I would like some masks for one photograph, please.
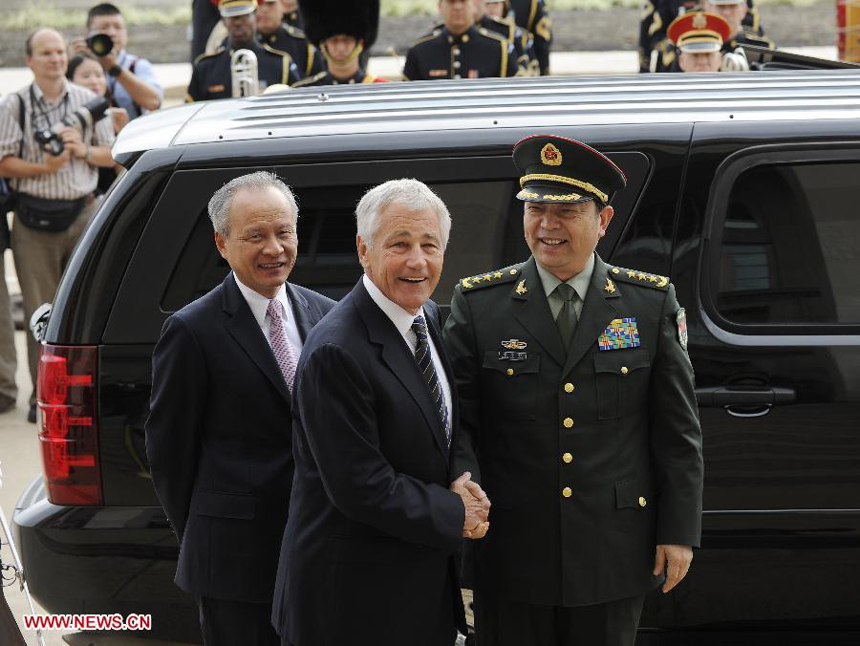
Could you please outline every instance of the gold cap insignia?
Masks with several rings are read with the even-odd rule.
[[[526,348],[528,343],[515,339],[511,339],[500,342],[503,348],[511,350],[522,350]]]
[[[540,154],[542,163],[551,166],[558,166],[562,164],[562,155],[558,148],[553,143],[547,143],[542,149]]]
[[[694,18],[692,22],[692,26],[696,29],[705,29],[707,26],[707,20],[703,13],[698,12]]]

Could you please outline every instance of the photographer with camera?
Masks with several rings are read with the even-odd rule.
[[[71,43],[71,52],[72,56],[87,52],[93,54],[102,66],[107,76],[108,93],[114,105],[125,109],[132,119],[159,108],[163,100],[163,90],[156,80],[152,64],[148,60],[132,55],[126,51],[128,36],[126,22],[120,11],[114,4],[102,3],[90,8],[87,17],[87,38],[75,38]]]
[[[85,228],[96,207],[94,192],[98,178],[97,167],[111,167],[114,163],[109,150],[115,138],[110,119],[103,119],[109,102],[103,97],[98,97],[89,90],[69,82],[65,77],[67,62],[66,45],[61,35],[53,29],[41,28],[29,35],[25,44],[25,61],[35,77],[31,84],[5,97],[0,105],[0,177],[10,178],[15,195],[13,227],[11,237],[13,256],[24,302],[25,320],[29,320],[34,310],[43,303],[52,301],[61,275],[77,240]],[[28,333],[28,356],[33,389],[30,399],[30,421],[35,422],[35,389],[38,360],[38,345]]]

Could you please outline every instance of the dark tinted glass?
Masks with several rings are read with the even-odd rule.
[[[353,287],[362,271],[357,259],[355,239],[356,234],[354,208],[369,186],[296,187],[295,192],[300,211],[298,223],[299,253],[289,281],[308,287],[338,300]],[[459,278],[495,268],[502,264],[501,243],[511,222],[521,221],[521,204],[512,200],[516,183],[509,180],[429,184],[449,208],[453,223],[442,277],[433,297],[440,304],[449,304],[454,286]],[[223,279],[230,269],[215,248],[211,224],[206,213],[202,211],[174,271],[162,302],[162,310],[173,312],[209,291]]]
[[[860,201],[860,163],[829,163],[762,166],[743,173],[733,186],[722,234],[717,301],[718,311],[729,320],[743,324],[860,323],[860,219],[857,206]]]

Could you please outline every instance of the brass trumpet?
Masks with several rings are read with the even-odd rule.
[[[231,57],[231,78],[232,94],[233,98],[252,96],[259,94],[259,86],[258,63],[256,54],[252,51],[248,49],[241,49],[234,51]]]

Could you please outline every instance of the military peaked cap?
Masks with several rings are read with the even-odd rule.
[[[615,193],[626,185],[626,177],[619,167],[600,152],[579,141],[552,135],[535,135],[525,138],[516,143],[513,150],[513,160],[521,175],[520,184],[522,189],[516,196],[522,201],[541,202],[574,203],[597,200],[606,205],[610,203]]]
[[[220,15],[224,18],[235,17],[249,14],[255,12],[257,8],[257,0],[221,0],[218,6]]]
[[[684,14],[671,22],[667,29],[667,37],[677,48],[684,52],[710,52],[719,51],[725,42],[731,38],[732,30],[730,24],[720,15],[708,12],[697,11]]]

